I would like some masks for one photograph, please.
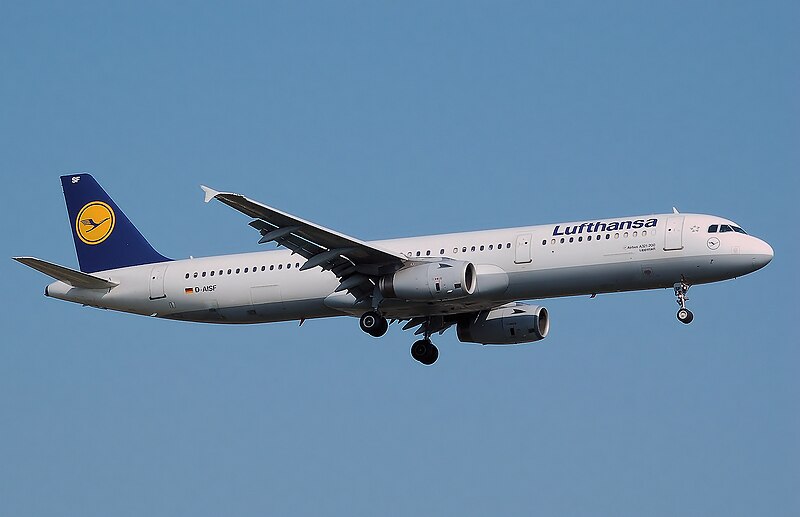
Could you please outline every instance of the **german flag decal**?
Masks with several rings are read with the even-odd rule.
[[[190,287],[189,288],[185,288],[185,294],[192,294],[194,293],[194,289]]]

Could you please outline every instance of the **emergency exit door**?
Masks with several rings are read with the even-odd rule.
[[[531,256],[531,234],[521,234],[516,237],[515,256],[515,263],[520,264],[525,263],[529,263],[532,261]]]

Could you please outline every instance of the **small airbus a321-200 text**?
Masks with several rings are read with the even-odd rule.
[[[411,357],[424,364],[433,364],[440,354],[430,337],[454,326],[460,342],[510,346],[545,339],[551,323],[547,308],[524,301],[557,297],[672,288],[679,306],[677,320],[689,324],[694,316],[686,306],[688,287],[742,276],[766,266],[773,259],[773,249],[764,241],[747,234],[737,223],[718,216],[674,212],[658,214],[364,242],[237,194],[217,191],[202,185],[206,202],[217,200],[248,216],[261,244],[272,242],[284,249],[172,261],[156,251],[90,174],[61,176],[80,271],[32,257],[13,257],[18,261],[57,280],[45,288],[46,296],[100,308],[175,320],[224,324],[264,323],[348,315],[358,317],[362,331],[376,338],[386,334],[390,323],[397,322],[420,338],[411,345]]]

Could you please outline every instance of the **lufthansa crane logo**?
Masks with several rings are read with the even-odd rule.
[[[95,245],[100,243],[107,239],[111,234],[114,228],[115,222],[115,215],[112,209],[108,204],[98,201],[93,201],[88,203],[80,210],[76,219],[76,232],[81,241],[89,245]]]

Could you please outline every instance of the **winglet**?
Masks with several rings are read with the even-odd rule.
[[[204,185],[200,185],[201,189],[205,192],[204,202],[207,203],[209,202],[217,196],[220,192],[217,191],[211,188]]]

